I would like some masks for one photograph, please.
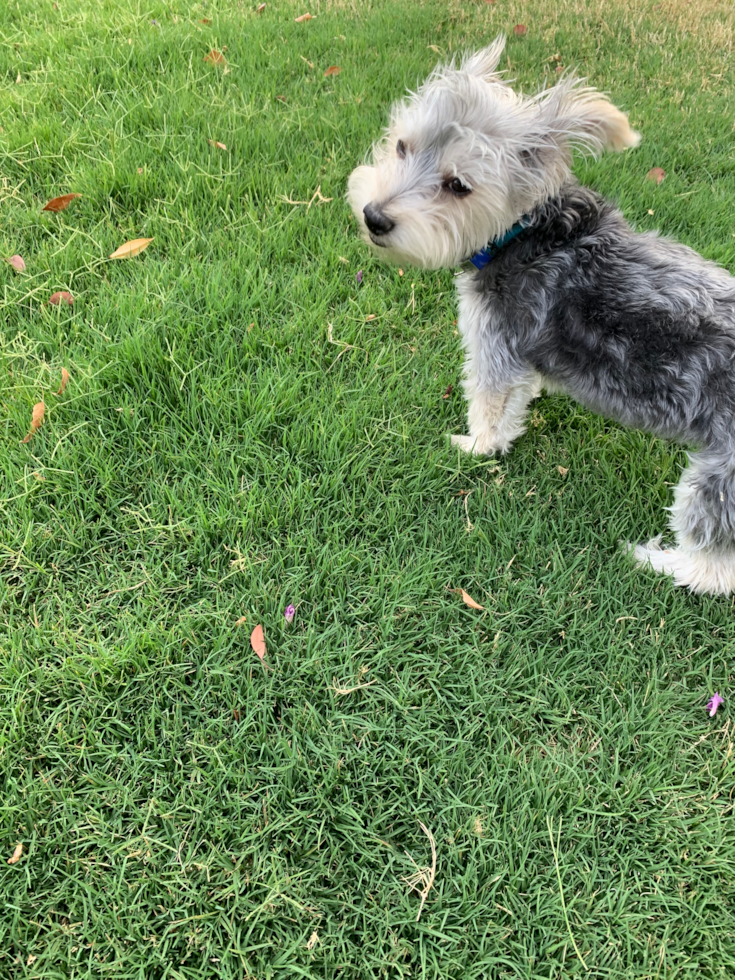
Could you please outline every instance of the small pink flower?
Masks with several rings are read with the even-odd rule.
[[[724,698],[720,696],[716,691],[706,706],[708,712],[710,717],[714,717],[720,705],[724,703]]]
[[[360,270],[356,273],[356,277],[357,285],[360,286],[362,285],[363,277],[363,272],[364,271]]]
[[[291,603],[286,607],[284,615],[286,622],[290,624],[293,620],[295,615],[295,608]]]

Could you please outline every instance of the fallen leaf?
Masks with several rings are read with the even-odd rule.
[[[73,297],[71,293],[64,291],[60,292],[56,292],[51,295],[48,302],[52,305],[60,306],[62,302],[68,305],[73,305]]]
[[[366,318],[366,321],[371,321],[375,319],[377,315],[373,314],[369,314]]]
[[[109,257],[111,259],[118,259],[129,258],[137,255],[148,247],[154,238],[141,238],[126,242],[112,253]]]
[[[400,268],[398,270],[399,277],[403,277],[404,275],[404,270]]]
[[[480,610],[484,610],[484,607],[476,602],[464,589],[460,589],[461,594],[463,602],[469,607],[473,609]]]
[[[257,625],[251,633],[250,642],[252,648],[259,658],[263,661],[266,654],[266,647],[262,625]]]
[[[203,60],[214,65],[222,65],[226,64],[226,60],[222,52],[216,49],[212,49],[204,58]]]
[[[22,80],[21,76],[20,71],[18,71],[16,80],[16,84],[22,84]]]
[[[220,149],[225,151],[228,149],[224,143],[210,139],[208,141],[209,145],[215,146]]]
[[[513,31],[514,35],[518,36],[522,36],[527,33],[527,29],[525,25],[521,24],[514,25]]]
[[[137,173],[139,174],[143,174],[143,172],[144,172],[142,167],[138,167],[137,169]]]
[[[237,619],[234,625],[237,627],[241,626],[245,623],[247,618],[245,614]]]
[[[327,68],[324,73],[324,77],[330,77],[328,76],[338,75],[341,71],[341,67],[334,65]]]
[[[655,213],[654,210],[650,209],[648,209],[647,213],[652,216]]]
[[[313,931],[311,936],[307,942],[305,947],[309,950],[312,950],[315,946],[319,939],[318,933],[315,931]]]
[[[29,432],[23,440],[23,443],[28,443],[34,434],[41,425],[43,423],[45,410],[45,403],[42,401],[33,405],[31,427]]]
[[[66,209],[73,200],[82,196],[81,194],[75,193],[62,195],[51,200],[45,204],[42,210],[56,213]]]
[[[200,22],[206,25],[210,25],[212,22],[212,20],[208,18],[202,18]]]
[[[262,3],[256,8],[256,13],[260,14],[264,11],[266,7],[266,3]]]
[[[661,183],[664,179],[666,175],[665,171],[659,167],[653,167],[646,175],[649,180],[655,181],[657,185]]]
[[[281,95],[277,95],[275,100],[282,102],[282,103],[286,103],[286,97]]]
[[[41,482],[45,482],[45,477],[37,472],[38,471],[34,471],[32,475],[39,481]]]
[[[23,853],[23,843],[18,843],[15,848],[12,857],[7,860],[7,864],[14,864],[18,863]]]
[[[559,465],[557,468],[559,473],[565,478],[568,473],[569,469],[570,468]]]
[[[60,387],[56,393],[57,395],[61,395],[65,390],[70,379],[69,371],[66,368],[62,367],[61,375],[62,374]]]
[[[5,261],[10,265],[18,272],[24,272],[26,269],[26,265],[22,257],[16,254],[9,258],[5,258]]]
[[[233,708],[233,717],[235,721],[239,721],[240,719],[240,713],[239,709],[235,708],[234,710]]]
[[[449,384],[446,389],[444,394],[443,394],[442,398],[446,400],[450,397],[453,391],[453,385]]]
[[[312,14],[307,12],[300,16],[295,18],[295,22],[299,23],[307,21],[312,19]]]

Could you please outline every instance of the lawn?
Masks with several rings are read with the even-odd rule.
[[[0,978],[250,978],[479,980],[483,978],[732,978],[735,974],[735,830],[731,706],[735,621],[731,599],[694,596],[630,565],[617,544],[663,531],[683,451],[594,417],[561,396],[542,397],[516,450],[502,460],[466,458],[448,445],[444,433],[466,431],[452,274],[386,268],[367,252],[343,198],[348,174],[379,134],[390,103],[444,57],[510,31],[506,68],[526,91],[554,82],[556,65],[575,66],[628,112],[645,139],[637,151],[575,165],[580,179],[615,199],[638,228],[660,228],[735,271],[735,14],[729,0],[573,0],[269,2],[154,0],[11,0],[0,9],[1,255],[24,257],[26,272],[2,265],[0,501]],[[424,904],[406,880],[430,864],[433,839],[437,870]],[[123,261],[106,258],[127,239],[154,238],[145,252]],[[253,627],[262,625],[268,650],[262,664],[249,645]],[[40,210],[51,197],[82,194],[59,214]],[[44,424],[24,443],[37,402],[45,402]],[[704,705],[716,689],[727,699],[713,720]],[[71,292],[74,305],[47,303],[55,291]],[[645,177],[654,166],[667,172],[660,186]],[[465,606],[462,588],[484,609]]]

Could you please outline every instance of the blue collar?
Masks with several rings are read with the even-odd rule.
[[[501,249],[528,227],[529,223],[529,218],[524,217],[518,222],[502,236],[491,241],[482,249],[470,257],[468,261],[480,271],[495,258]]]

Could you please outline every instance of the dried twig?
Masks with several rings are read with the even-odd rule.
[[[429,840],[432,854],[432,863],[430,867],[420,868],[407,851],[406,853],[409,859],[416,869],[415,873],[408,878],[402,878],[409,887],[419,893],[422,898],[416,919],[418,923],[426,900],[435,880],[437,864],[437,855],[435,842],[432,834],[420,820],[419,825]],[[420,883],[423,887],[419,888]]]
[[[333,686],[331,689],[339,696],[343,696],[354,692],[360,689],[367,688],[377,682],[373,680],[366,683],[362,683],[352,687],[346,688],[337,686],[337,681],[336,677],[333,677]]]
[[[324,197],[321,193],[321,186],[320,184],[309,201],[303,201],[293,200],[284,195],[279,195],[279,198],[286,203],[293,205],[306,205],[308,211],[316,200],[318,204],[331,202],[334,199]]]

